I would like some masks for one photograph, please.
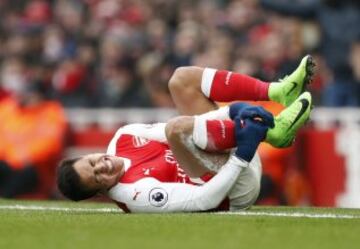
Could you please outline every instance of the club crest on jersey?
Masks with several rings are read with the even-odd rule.
[[[134,147],[138,148],[144,146],[150,142],[148,139],[143,138],[135,136],[133,138],[133,143]]]
[[[149,196],[149,201],[151,205],[157,207],[161,207],[165,205],[167,203],[168,199],[168,195],[166,191],[164,189],[160,188],[155,188],[151,190]]]

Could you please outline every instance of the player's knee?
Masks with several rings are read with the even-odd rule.
[[[259,195],[260,189],[260,185],[259,187],[255,187],[250,190],[247,194],[243,196],[239,196],[234,198],[230,201],[231,205],[230,209],[233,211],[237,210],[246,209],[250,208],[256,201]]]
[[[193,67],[192,66],[189,66],[185,67],[178,67],[173,74],[169,81],[169,82],[168,86],[171,93],[171,94],[183,92],[184,88],[187,88],[189,83],[189,82],[187,79],[188,76],[192,70]]]
[[[189,134],[192,130],[193,122],[193,118],[188,116],[180,116],[172,119],[166,124],[165,131],[166,136],[168,140],[168,141],[177,140],[181,138],[183,136]]]
[[[242,209],[246,209],[252,206],[256,201],[259,195],[260,189],[260,181],[258,177],[254,174],[251,172],[247,172],[250,173],[246,175],[246,180],[237,182],[232,190],[229,195],[230,201],[231,210],[233,211]]]
[[[260,184],[258,181],[249,192],[247,196],[243,202],[241,208],[244,209],[250,208],[255,203],[258,198],[260,191]]]

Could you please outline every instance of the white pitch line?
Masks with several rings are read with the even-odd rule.
[[[253,211],[238,211],[236,212],[220,212],[217,214],[224,215],[230,215],[251,216],[258,216],[279,217],[300,218],[301,218],[330,219],[360,219],[360,215],[337,214],[325,213],[304,213],[296,212],[292,213],[288,212],[275,212]]]
[[[74,208],[56,207],[40,206],[28,205],[30,206],[25,205],[21,205],[15,204],[17,205],[0,205],[0,210],[15,210],[36,211],[53,211],[74,212],[86,212],[107,213],[112,213],[116,212],[117,213],[121,213],[122,211],[118,208]]]
[[[229,215],[252,216],[260,216],[275,217],[298,218],[326,219],[360,219],[360,215],[339,214],[323,213],[306,213],[296,212],[292,213],[288,212],[276,212],[254,211],[249,211],[225,212],[216,212],[211,214],[220,215]],[[47,206],[23,205],[15,204],[17,205],[0,205],[0,210],[13,210],[36,211],[48,211],[71,212],[76,212],[99,213],[124,213],[118,208],[79,208],[51,207]]]

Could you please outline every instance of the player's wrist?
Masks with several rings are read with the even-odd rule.
[[[231,155],[228,162],[233,165],[237,165],[236,166],[244,168],[244,167],[248,167],[249,163],[249,162],[242,158],[236,155],[236,153]]]
[[[248,144],[250,143],[244,144],[245,143],[238,145],[238,146],[235,151],[235,156],[238,158],[243,160],[247,162],[250,162],[254,156],[257,149],[257,144]]]

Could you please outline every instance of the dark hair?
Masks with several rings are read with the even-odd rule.
[[[98,190],[89,190],[81,183],[79,174],[74,170],[74,164],[82,158],[69,158],[71,159],[66,159],[60,162],[57,171],[57,184],[58,188],[63,195],[71,200],[78,201],[90,198],[97,194]]]

